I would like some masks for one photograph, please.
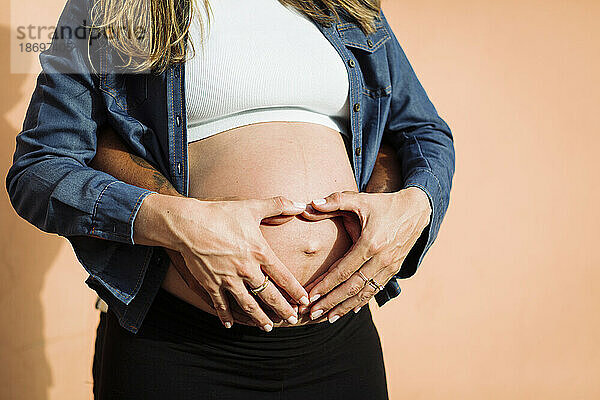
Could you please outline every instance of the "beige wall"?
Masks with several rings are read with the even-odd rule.
[[[450,208],[437,240],[415,277],[402,283],[403,293],[375,314],[383,342],[392,399],[600,399],[600,313],[600,259],[596,246],[599,225],[598,152],[600,141],[596,116],[600,100],[600,28],[600,3],[593,1],[456,1],[384,2],[384,10],[413,66],[441,115],[447,120],[455,135],[457,166]],[[0,399],[80,399],[88,397],[91,388],[90,363],[97,315],[93,309],[94,294],[84,286],[85,275],[65,239],[42,233],[15,216],[4,191],[0,198]],[[2,91],[0,98],[0,168],[3,177],[10,164],[14,143],[34,84],[34,76],[10,74],[7,55],[0,63]],[[8,55],[9,16],[1,13],[0,50]],[[45,0],[47,11],[56,16],[64,0]]]

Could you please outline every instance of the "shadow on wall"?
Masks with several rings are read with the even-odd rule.
[[[21,129],[25,108],[29,101],[30,93],[25,93],[25,83],[33,81],[31,74],[10,74],[10,29],[6,26],[0,26],[0,52],[4,57],[0,64],[0,79],[2,90],[0,98],[0,165],[2,189],[0,199],[0,304],[0,392],[0,399],[24,399],[33,400],[48,399],[48,390],[52,383],[52,377],[49,364],[45,354],[44,314],[40,296],[45,276],[56,257],[63,243],[59,237],[45,234],[19,217],[10,204],[5,187],[5,179],[7,171],[11,164],[15,145],[15,136]],[[21,115],[15,108],[20,106],[26,101]]]

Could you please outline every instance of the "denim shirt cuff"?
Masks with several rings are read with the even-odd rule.
[[[133,224],[138,211],[145,197],[152,193],[156,192],[138,187],[118,180],[115,180],[108,183],[101,191],[94,205],[92,216],[92,228],[89,236],[96,237],[109,240],[131,244],[135,244],[133,238]]]
[[[402,279],[410,277],[415,273],[421,263],[424,256],[436,238],[441,222],[443,215],[443,204],[444,204],[441,186],[437,178],[431,170],[426,168],[416,168],[404,181],[403,188],[412,187],[417,187],[423,190],[426,194],[429,200],[432,211],[429,224],[425,228],[413,247],[409,252],[403,263],[401,268],[396,277]]]
[[[401,289],[395,277],[393,277],[384,287],[381,291],[375,294],[375,299],[378,305],[378,306],[382,306],[390,300],[396,297],[401,293]]]

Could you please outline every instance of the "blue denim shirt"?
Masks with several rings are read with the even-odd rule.
[[[12,205],[19,215],[40,229],[66,237],[73,246],[76,256],[90,276],[86,281],[118,316],[122,326],[134,333],[138,330],[167,270],[169,260],[163,248],[133,244],[133,223],[144,199],[151,191],[122,182],[110,175],[87,166],[96,153],[96,132],[99,126],[109,123],[135,153],[155,166],[181,194],[187,195],[189,179],[187,153],[184,70],[185,63],[171,66],[162,74],[145,73],[135,74],[116,68],[118,57],[102,35],[97,37],[87,29],[85,39],[67,33],[89,24],[90,0],[69,0],[60,17],[51,47],[40,54],[41,71],[27,111],[22,130],[17,137],[13,163],[6,176],[6,185]],[[351,135],[349,156],[359,190],[364,191],[373,169],[382,138],[388,136],[400,159],[403,187],[417,186],[426,192],[432,208],[432,220],[404,261],[398,274],[375,296],[379,306],[401,293],[396,278],[407,278],[413,275],[436,237],[448,205],[455,160],[451,130],[433,106],[382,12],[375,33],[366,36],[344,11],[336,23],[326,26],[314,22],[345,62],[350,82],[349,94]]]

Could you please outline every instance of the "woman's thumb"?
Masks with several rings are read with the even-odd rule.
[[[302,213],[306,208],[306,203],[292,201],[283,196],[277,196],[265,199],[258,200],[259,216],[263,219],[270,217],[281,215],[296,215]]]

